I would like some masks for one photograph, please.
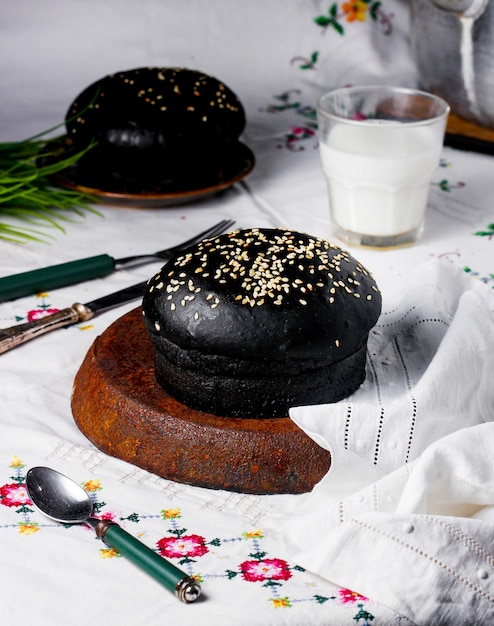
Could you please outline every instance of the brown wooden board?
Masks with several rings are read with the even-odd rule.
[[[93,343],[75,378],[72,399],[72,411],[76,423],[85,436],[98,448],[106,453],[170,480],[204,487],[256,494],[301,493],[309,491],[326,473],[330,466],[330,455],[310,438],[288,417],[269,419],[226,418],[190,409],[165,393],[155,380],[153,350],[139,307],[117,320]]]

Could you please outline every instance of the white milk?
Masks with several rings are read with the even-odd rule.
[[[375,125],[352,125],[338,124],[331,130],[327,143],[319,143],[323,168],[328,180],[332,218],[343,230],[374,236],[387,236],[411,232],[421,227],[425,211],[431,178],[439,162],[442,144],[430,127],[408,127],[376,123]]]

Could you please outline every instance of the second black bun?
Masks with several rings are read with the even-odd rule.
[[[364,381],[368,333],[376,322],[381,310],[381,294],[372,276],[352,255],[324,240],[293,231],[280,229],[250,229],[221,235],[192,247],[170,262],[150,281],[142,306],[145,320],[154,349],[156,381],[171,395],[189,407],[222,416],[260,418],[286,416],[291,406],[335,402],[353,393]]]
[[[86,154],[80,168],[86,176],[113,176],[117,184],[125,183],[126,179],[142,185],[185,185],[193,187],[209,177],[244,130],[246,121],[244,108],[235,93],[219,80],[199,71],[183,68],[144,67],[120,72],[103,77],[86,88],[72,103],[66,115],[67,134],[76,150],[85,148],[94,139],[98,145]]]

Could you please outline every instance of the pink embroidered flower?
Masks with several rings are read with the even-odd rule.
[[[206,547],[204,537],[194,534],[180,537],[164,537],[157,542],[157,545],[162,556],[171,558],[190,557],[197,557],[202,556],[209,551],[207,545]]]
[[[343,588],[338,591],[339,596],[341,601],[345,604],[353,603],[358,602],[364,602],[369,599],[359,594],[348,589]]]
[[[104,513],[96,516],[98,519],[110,521],[114,521],[116,518],[117,517],[115,513],[108,511]]]
[[[313,137],[315,135],[315,131],[312,128],[308,127],[292,127],[292,133],[293,139],[305,139]]]
[[[4,505],[10,507],[19,507],[25,505],[30,505],[32,504],[24,484],[13,483],[11,484],[6,484],[0,487],[0,502]]]
[[[281,559],[274,558],[276,559],[267,559],[248,561],[243,562],[240,567],[244,580],[251,582],[255,582],[267,580],[288,580],[292,576],[287,562]]]
[[[27,313],[27,317],[28,321],[34,321],[48,315],[56,313],[60,310],[56,308],[48,308],[46,309],[37,309],[31,310]]]

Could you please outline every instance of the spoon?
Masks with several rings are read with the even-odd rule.
[[[29,469],[26,478],[26,489],[33,503],[46,516],[58,522],[69,524],[86,524],[93,528],[100,539],[109,546],[117,550],[171,591],[182,601],[186,603],[194,602],[200,596],[201,588],[198,582],[129,534],[117,524],[109,520],[99,519],[93,516],[93,503],[84,489],[66,476],[50,468],[40,466]]]

